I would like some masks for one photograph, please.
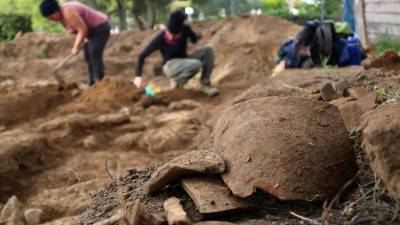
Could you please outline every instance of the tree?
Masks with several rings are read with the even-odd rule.
[[[126,12],[126,4],[124,0],[117,0],[117,6],[118,16],[120,23],[120,28],[121,30],[125,30],[127,29]]]
[[[132,4],[132,14],[136,23],[141,30],[149,29],[153,28],[158,19],[157,16],[158,14],[162,14],[162,11],[164,11],[164,15],[167,10],[169,9],[165,6],[167,6],[173,1],[171,0],[133,0]]]

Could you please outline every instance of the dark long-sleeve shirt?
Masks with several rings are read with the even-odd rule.
[[[190,26],[184,25],[181,35],[178,39],[172,42],[167,40],[165,36],[167,31],[162,31],[155,36],[155,37],[149,44],[141,53],[138,58],[138,61],[136,67],[136,76],[142,76],[143,67],[146,57],[158,50],[160,50],[162,55],[164,65],[168,60],[179,58],[187,58],[187,51],[186,53],[187,46],[187,39],[189,38],[192,43],[196,43],[198,39],[197,35],[193,31]]]

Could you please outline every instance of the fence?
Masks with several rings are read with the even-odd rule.
[[[386,32],[390,35],[391,39],[396,41],[400,41],[400,0],[355,0],[354,8],[357,26],[357,32],[360,36],[364,43],[375,43],[380,35]]]

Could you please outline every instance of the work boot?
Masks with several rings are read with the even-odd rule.
[[[214,97],[218,95],[219,95],[219,90],[216,88],[209,85],[202,85],[202,86],[201,90],[210,97]]]

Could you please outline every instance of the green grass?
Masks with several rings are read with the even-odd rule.
[[[376,97],[377,102],[380,104],[384,103],[385,102],[395,101],[399,99],[400,95],[400,88],[396,90],[398,91],[392,92],[390,92],[386,90],[385,89],[380,87],[376,87],[374,90]]]
[[[380,55],[386,51],[387,50],[391,49],[397,51],[395,52],[400,52],[400,42],[396,42],[391,39],[390,34],[386,31],[387,32],[383,33],[380,35],[379,36],[377,44],[375,48],[375,54]]]

